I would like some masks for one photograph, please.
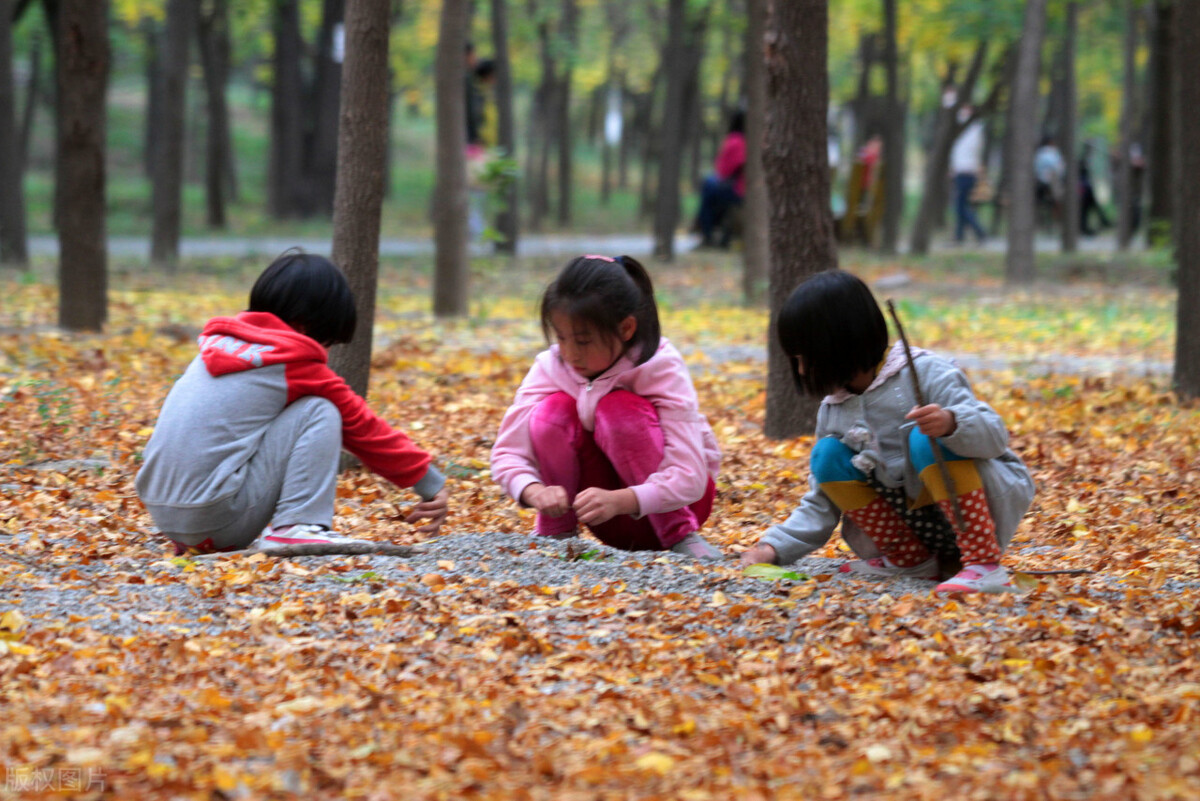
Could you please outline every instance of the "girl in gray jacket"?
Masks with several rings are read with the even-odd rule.
[[[902,343],[891,346],[883,313],[866,284],[852,274],[835,269],[812,276],[794,291],[779,314],[776,332],[792,363],[798,391],[823,399],[818,412],[809,491],[786,521],[769,529],[759,543],[742,553],[741,563],[790,563],[825,545],[840,520],[845,541],[861,559],[844,564],[840,570],[873,577],[940,577],[939,560],[962,564],[956,575],[936,586],[935,592],[1008,592],[1014,588],[1000,559],[1033,498],[1034,486],[1027,468],[1008,446],[1008,431],[995,410],[975,397],[965,375],[952,362],[921,349],[912,349],[913,367],[908,366]],[[933,438],[939,443],[963,517],[963,526],[953,526],[953,501],[935,461]],[[918,407],[909,370],[914,368],[927,403]]]

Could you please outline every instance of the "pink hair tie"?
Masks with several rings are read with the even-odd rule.
[[[616,259],[608,256],[591,254],[589,255],[585,255],[581,258],[592,260],[599,260],[612,263],[616,263]]]

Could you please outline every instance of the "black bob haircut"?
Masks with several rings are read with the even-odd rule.
[[[561,311],[571,318],[610,340],[619,339],[621,322],[631,315],[637,320],[637,327],[633,336],[625,345],[625,352],[640,348],[636,364],[643,364],[657,352],[661,335],[659,319],[651,280],[644,266],[631,256],[610,257],[589,255],[576,258],[567,264],[543,294],[541,306],[541,324],[547,342],[552,338],[551,315]]]
[[[277,257],[257,279],[250,293],[249,310],[253,312],[268,312],[325,346],[349,342],[354,334],[357,318],[356,307],[352,291],[342,272],[329,259],[292,248]]]
[[[869,287],[853,274],[839,269],[832,269],[815,274],[799,285],[784,303],[777,320],[776,329],[779,341],[791,364],[793,378],[800,393],[819,398],[843,388],[860,373],[875,369],[886,354],[889,338],[886,320]],[[804,375],[800,375],[798,368],[802,363]]]

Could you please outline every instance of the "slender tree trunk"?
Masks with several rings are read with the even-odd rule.
[[[1173,116],[1176,162],[1173,205],[1176,212],[1176,253],[1178,273],[1177,327],[1173,381],[1180,400],[1189,401],[1200,397],[1200,133],[1191,116],[1200,105],[1200,63],[1200,3],[1180,2],[1174,8],[1175,29],[1174,74],[1181,79],[1174,81],[1175,107]]]
[[[298,0],[278,0],[276,5],[275,26],[274,82],[272,94],[271,125],[271,147],[268,182],[268,205],[270,214],[278,218],[301,217],[305,212],[298,198],[302,197],[303,169],[303,117],[301,109],[303,94],[300,61],[302,42],[300,37]]]
[[[342,66],[339,54],[335,52],[335,31],[344,21],[346,0],[324,0],[322,23],[315,55],[315,77],[310,118],[311,135],[307,142],[305,163],[308,186],[312,194],[309,207],[313,213],[331,214],[333,209],[338,155],[338,128]]]
[[[897,17],[896,0],[883,0],[884,31],[883,38],[883,59],[886,75],[886,119],[883,131],[883,170],[885,202],[882,228],[881,247],[884,253],[894,254],[898,251],[900,224],[904,208],[904,173],[905,125],[904,112],[899,99],[899,59],[897,51]]]
[[[927,157],[923,181],[923,193],[912,228],[909,251],[915,255],[923,255],[929,252],[935,224],[946,204],[946,187],[950,154],[957,137],[971,120],[957,121],[958,110],[971,101],[976,83],[986,61],[988,46],[987,40],[978,42],[966,76],[961,85],[954,86],[955,102],[951,105],[939,104],[932,143]],[[953,85],[953,71],[949,83]]]
[[[177,268],[181,230],[184,139],[187,75],[192,24],[196,16],[195,0],[169,0],[167,8],[165,50],[161,60],[162,89],[161,118],[157,123],[158,135],[152,193],[153,219],[150,261],[171,272]]]
[[[1011,145],[1009,224],[1007,234],[1006,281],[1011,284],[1031,284],[1035,274],[1035,254],[1034,243],[1035,223],[1033,162],[1036,145],[1036,131],[1040,50],[1044,34],[1047,0],[1027,0],[1012,94]]]
[[[529,224],[532,231],[540,231],[549,212],[549,185],[548,180],[549,148],[553,138],[552,134],[555,103],[555,67],[548,23],[542,19],[538,24],[538,34],[541,74],[540,80],[533,99],[533,123],[529,128],[529,146],[526,184],[529,202]]]
[[[1174,32],[1173,23],[1174,6],[1171,0],[1157,0],[1154,4],[1154,21],[1148,72],[1150,87],[1148,99],[1151,133],[1148,139],[1148,161],[1149,197],[1147,221],[1147,242],[1153,246],[1164,244],[1169,240],[1168,233],[1172,216],[1173,168],[1171,159],[1173,131],[1173,83],[1175,79],[1171,65]]]
[[[436,59],[437,123],[437,179],[434,208],[435,243],[434,314],[440,317],[465,316],[468,311],[469,290],[468,231],[468,201],[464,145],[466,139],[465,108],[462,97],[463,75],[463,56],[468,17],[467,0],[443,0]]]
[[[143,121],[143,142],[142,165],[146,177],[152,181],[156,167],[156,156],[160,130],[159,125],[162,115],[162,101],[163,93],[161,67],[160,61],[162,30],[158,20],[150,16],[144,16],[139,25],[144,41],[144,49],[145,53],[144,70],[146,85],[146,102],[145,117]]]
[[[813,432],[818,401],[796,397],[790,363],[775,334],[779,311],[795,286],[812,273],[838,266],[831,211],[827,146],[827,120],[829,93],[827,66],[828,34],[828,0],[775,0],[768,22],[766,56],[768,107],[766,138],[763,157],[771,205],[770,321],[768,335],[767,405],[764,432],[770,438],[785,439]]]
[[[19,174],[23,175],[28,166],[31,136],[37,108],[42,95],[42,55],[41,38],[36,32],[32,38],[29,51],[30,72],[25,91],[24,104],[18,128],[17,156]]]
[[[1125,0],[1126,26],[1123,54],[1123,99],[1120,120],[1120,138],[1116,180],[1117,215],[1117,249],[1122,252],[1128,249],[1133,235],[1134,209],[1139,200],[1135,195],[1132,160],[1138,100],[1137,91],[1136,56],[1138,37],[1139,10],[1133,0]]]
[[[1079,171],[1077,133],[1078,109],[1076,71],[1076,46],[1078,3],[1073,0],[1067,3],[1062,58],[1063,124],[1060,139],[1066,165],[1064,200],[1062,210],[1062,252],[1073,253],[1077,248],[1080,220]]]
[[[565,227],[572,221],[572,201],[574,174],[573,161],[573,149],[574,141],[571,120],[571,93],[573,78],[573,59],[567,58],[561,62],[562,71],[558,78],[556,97],[557,101],[558,165],[558,222]],[[578,47],[578,6],[575,0],[563,0],[561,35],[568,52],[574,52]]]
[[[512,67],[509,55],[508,8],[507,0],[492,0],[491,7],[493,50],[496,69],[494,92],[497,120],[498,145],[505,157],[515,161],[517,154]],[[511,254],[516,254],[519,237],[519,187],[515,177],[506,184],[503,195],[503,206],[497,214],[496,228],[502,238],[496,244],[496,252]]]
[[[768,0],[747,0],[747,23],[745,47],[746,131],[747,144],[743,234],[744,241],[742,286],[744,303],[748,306],[763,306],[767,300],[770,259],[770,211],[766,180],[763,168],[763,146],[765,131],[767,99],[764,51]]]
[[[110,63],[107,22],[109,6],[107,0],[60,0],[57,68],[58,78],[58,132],[57,183],[59,234],[59,326],[72,331],[100,331],[107,318],[106,184],[105,180],[106,94]]]
[[[703,40],[707,25],[708,5],[690,11],[687,0],[671,0],[668,13],[668,41],[666,53],[667,73],[667,87],[660,141],[658,188],[654,217],[655,255],[668,261],[674,258],[674,240],[681,216],[680,187],[688,124],[697,95],[699,65],[703,54]]]
[[[386,154],[388,145],[389,41],[391,0],[353,0],[346,9],[345,29],[346,57],[341,73],[338,157],[333,222],[332,260],[344,271],[355,297],[358,322],[355,338],[349,343],[332,349],[331,365],[359,395],[365,397],[368,390],[377,279]]]
[[[228,174],[229,147],[231,140],[228,105],[226,96],[229,66],[228,0],[214,0],[201,5],[197,25],[199,51],[203,69],[207,117],[205,178],[207,221],[210,227],[220,229],[226,228],[225,202],[232,195],[225,179]]]
[[[15,110],[15,86],[13,70],[13,42],[12,38],[13,0],[0,0],[0,186],[7,188],[0,195],[0,263],[28,267],[28,257],[26,234],[25,201],[22,170],[18,150]]]

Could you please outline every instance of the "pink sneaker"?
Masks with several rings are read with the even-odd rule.
[[[935,593],[974,593],[978,592],[991,593],[1005,593],[1018,591],[1007,570],[1001,565],[967,565],[953,578],[939,584],[934,590]]]
[[[879,578],[921,578],[933,580],[939,578],[939,568],[937,558],[933,557],[917,565],[909,567],[897,566],[886,557],[876,557],[868,560],[856,560],[842,564],[839,568],[839,572],[846,573],[852,573],[863,576]]]

